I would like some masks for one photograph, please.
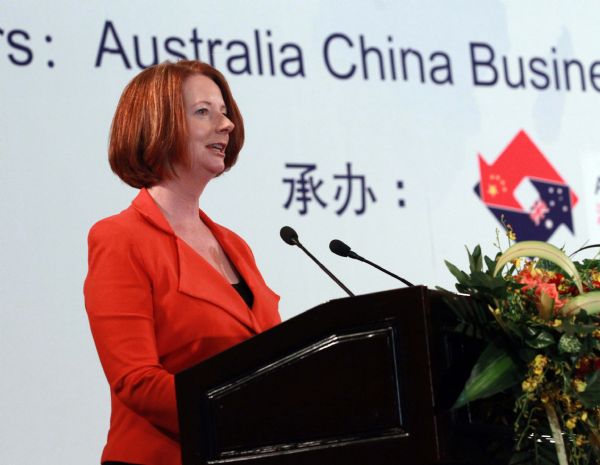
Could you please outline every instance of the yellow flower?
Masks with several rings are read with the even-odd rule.
[[[587,442],[584,436],[582,435],[577,435],[575,442],[576,446],[580,447],[587,443]]]
[[[543,272],[540,270],[534,267],[532,267],[530,271],[531,276],[535,278],[536,277],[541,277],[543,276]]]
[[[528,378],[522,382],[522,387],[523,391],[528,392],[532,392],[536,389],[537,385],[537,381],[531,378]]]
[[[542,368],[542,369],[546,366],[548,362],[548,358],[545,355],[537,354],[532,363],[533,367],[536,368]]]
[[[562,324],[562,320],[558,319],[556,319],[550,324],[554,327],[560,327]]]
[[[574,388],[575,386],[576,391],[580,393],[585,391],[587,386],[586,382],[583,381],[578,379],[575,379],[573,382]]]
[[[588,417],[588,413],[585,411],[581,413],[580,416],[581,421],[586,422]]]
[[[516,241],[516,235],[511,226],[509,225],[507,225],[507,229],[506,234],[509,240],[512,241]]]
[[[566,427],[571,430],[575,428],[577,420],[577,418],[571,417],[566,422]]]
[[[560,401],[564,404],[565,408],[569,411],[572,411],[572,403],[571,399],[568,395],[564,394],[563,393],[560,397]]]

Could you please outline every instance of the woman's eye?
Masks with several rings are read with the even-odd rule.
[[[204,115],[208,113],[208,109],[204,108],[200,108],[196,110],[195,113],[200,115]]]

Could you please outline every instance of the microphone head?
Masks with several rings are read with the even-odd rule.
[[[343,257],[347,257],[349,256],[351,252],[351,248],[346,244],[340,240],[336,239],[335,239],[330,242],[329,247],[332,252],[338,255]]]
[[[297,233],[294,229],[289,226],[285,226],[280,229],[280,236],[284,242],[285,242],[290,245],[295,245],[299,244],[298,234]]]

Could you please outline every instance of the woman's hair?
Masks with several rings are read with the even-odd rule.
[[[227,116],[234,124],[225,153],[225,171],[234,165],[244,142],[244,129],[242,116],[223,75],[210,65],[197,61],[180,61],[175,63],[165,62],[146,69],[133,78],[124,90],[116,109],[111,128],[109,146],[109,160],[112,170],[125,182],[135,188],[150,187],[165,179],[176,177],[174,165],[189,166],[190,160],[186,119],[183,102],[182,87],[185,79],[194,75],[203,75],[214,81],[221,91],[227,111]]]

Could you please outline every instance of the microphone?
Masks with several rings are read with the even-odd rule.
[[[284,242],[285,242],[290,245],[300,245],[297,232],[292,228],[289,226],[285,226],[280,229],[280,236]]]
[[[283,226],[280,231],[280,235],[283,241],[292,246],[297,246],[306,254],[339,286],[350,296],[354,296],[354,294],[337,278],[317,259],[300,243],[297,232],[292,228],[288,226]]]
[[[329,247],[332,252],[340,256],[345,257],[349,257],[366,263],[391,276],[399,280],[406,285],[410,287],[414,287],[414,284],[413,284],[399,276],[360,256],[351,250],[349,246],[340,240],[335,239],[330,242]]]

